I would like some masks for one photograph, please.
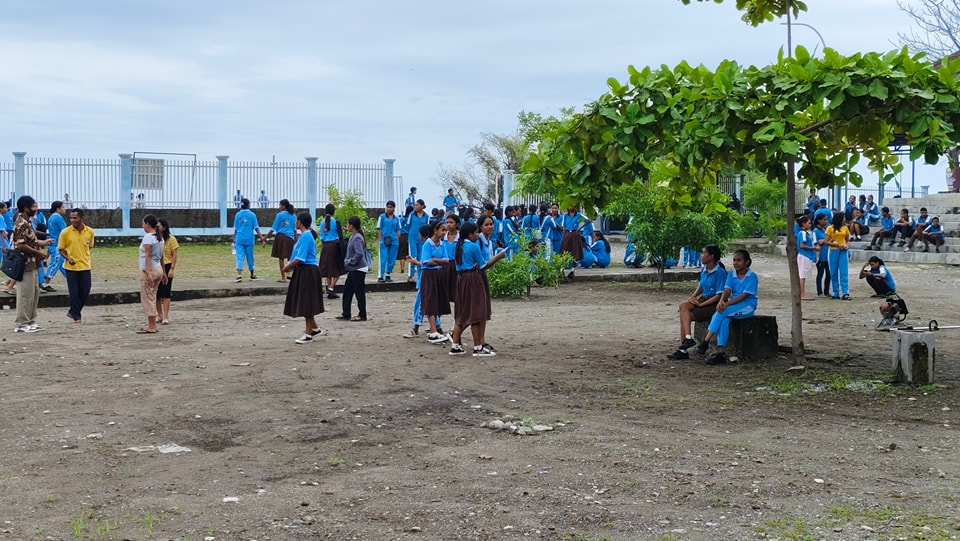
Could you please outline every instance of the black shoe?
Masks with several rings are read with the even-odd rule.
[[[385,278],[385,282],[391,283],[392,281],[392,277],[389,275],[388,274]]]
[[[685,338],[678,347],[678,351],[679,350],[686,352],[690,348],[696,346],[696,341],[690,338]]]
[[[708,358],[707,363],[709,365],[716,365],[727,364],[728,360],[724,353],[718,352]]]
[[[702,355],[706,354],[709,348],[709,342],[704,342],[700,343],[696,348],[696,350],[698,354]]]
[[[690,359],[689,355],[686,351],[677,349],[679,350],[667,355],[667,359],[683,360],[681,359]]]
[[[939,247],[936,247],[935,251],[936,253],[940,253],[940,251]]]
[[[382,277],[377,279],[377,283],[382,283],[380,284],[384,283],[384,279]]]
[[[898,247],[902,247],[906,244],[904,240],[903,242],[902,240],[898,243]]]
[[[45,292],[54,292],[57,290],[56,289],[49,285],[45,284],[45,285],[40,286],[40,289]]]

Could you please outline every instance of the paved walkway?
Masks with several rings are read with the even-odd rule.
[[[241,296],[280,295],[285,293],[287,285],[270,280],[244,281],[236,284],[232,280],[200,279],[187,280],[175,279],[173,297],[179,301],[184,300]],[[94,282],[87,305],[105,305],[131,303],[139,303],[139,284],[129,281],[97,282],[94,275]],[[570,281],[654,282],[658,279],[655,269],[635,269],[622,267],[603,269],[576,269]],[[40,307],[68,307],[69,302],[66,286],[59,278],[54,284],[57,291],[40,295]],[[415,286],[404,281],[378,284],[374,274],[369,274],[366,281],[368,293],[390,291],[413,291]],[[665,281],[697,280],[698,272],[694,269],[675,269],[666,270]],[[16,297],[0,293],[0,309],[14,309],[16,304]],[[342,283],[335,288],[342,293]],[[400,274],[395,272],[395,278],[400,279]]]

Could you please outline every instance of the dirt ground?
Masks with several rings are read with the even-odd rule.
[[[821,539],[960,539],[960,329],[937,332],[937,386],[890,386],[891,337],[874,330],[879,314],[866,284],[852,279],[853,302],[818,300],[804,303],[806,344],[811,351],[803,373],[788,372],[789,358],[712,367],[697,358],[672,362],[665,357],[678,343],[676,306],[696,285],[670,283],[663,292],[648,284],[578,283],[536,290],[528,301],[496,301],[487,339],[500,351],[495,358],[449,357],[446,348],[404,338],[414,297],[408,293],[371,294],[369,322],[335,322],[330,304],[321,322],[329,334],[310,345],[294,345],[303,323],[282,316],[282,296],[175,302],[171,323],[154,336],[136,335],[144,320],[137,305],[88,307],[82,328],[70,328],[62,309],[42,309],[43,334],[4,334],[0,376],[0,539],[311,540],[473,539],[644,540]],[[960,271],[952,267],[890,266],[918,324],[936,318],[942,326],[960,324],[957,308]],[[754,267],[761,279],[760,313],[778,315],[782,345],[790,344],[784,259],[757,256]],[[484,426],[494,421],[552,427],[536,435],[518,435]],[[2,312],[0,327],[12,329],[13,313]],[[163,453],[169,443],[190,451]]]

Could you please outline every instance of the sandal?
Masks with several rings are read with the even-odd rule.
[[[138,334],[154,334],[158,332],[157,330],[151,330],[144,328],[139,329],[135,332]]]
[[[355,316],[349,319],[352,322],[360,322],[365,321],[368,319],[365,317]]]
[[[847,301],[851,301],[852,300],[849,294],[846,294],[841,297],[841,300]]]

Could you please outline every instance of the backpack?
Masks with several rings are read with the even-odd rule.
[[[339,250],[340,251],[339,256],[341,264],[345,261],[349,239],[345,238],[343,232],[342,225],[338,219],[336,222],[337,227]]]

